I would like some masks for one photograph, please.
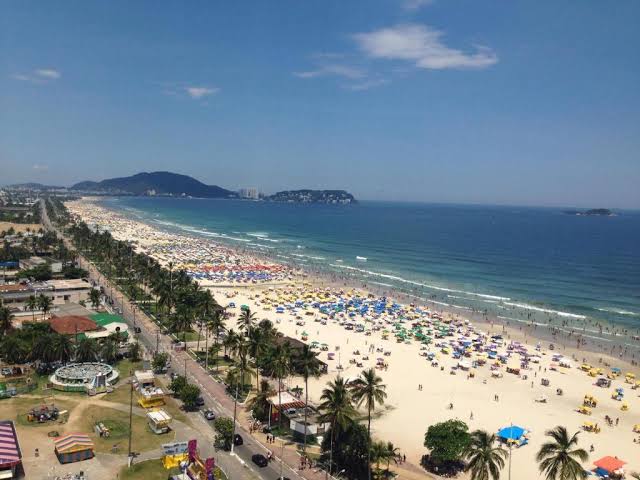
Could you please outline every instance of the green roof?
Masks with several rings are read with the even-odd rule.
[[[126,323],[122,317],[118,315],[105,313],[97,313],[99,314],[94,314],[89,317],[100,326],[103,327],[112,323]]]

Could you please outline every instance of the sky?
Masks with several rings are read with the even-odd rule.
[[[640,5],[637,0],[524,1],[438,0],[210,1],[93,1],[37,2],[22,0],[0,2],[0,184],[35,181],[58,186],[161,169],[191,175],[206,183],[233,189],[253,186],[266,193],[292,188],[342,188],[362,199],[410,201],[621,208],[640,208]]]

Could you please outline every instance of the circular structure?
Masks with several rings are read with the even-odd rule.
[[[66,365],[57,369],[50,379],[53,384],[53,388],[66,391],[88,391],[92,389],[99,389],[114,384],[117,380],[120,374],[111,366],[104,363],[91,362],[89,363],[74,363]]]

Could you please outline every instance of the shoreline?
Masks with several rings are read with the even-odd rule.
[[[621,363],[640,376],[640,327],[640,323],[632,334],[624,325],[610,324],[601,320],[596,320],[596,325],[603,325],[602,330],[593,328],[587,329],[587,323],[573,314],[561,320],[561,325],[553,324],[551,318],[545,323],[519,318],[509,317],[448,304],[419,295],[398,290],[392,284],[380,284],[359,278],[346,272],[342,276],[293,261],[282,262],[277,255],[269,255],[267,252],[244,248],[240,245],[230,245],[215,238],[206,238],[206,241],[268,263],[280,263],[290,267],[293,275],[292,280],[299,277],[308,281],[311,275],[322,279],[321,283],[343,288],[355,287],[373,293],[400,300],[406,303],[418,303],[426,305],[440,314],[466,318],[476,323],[491,327],[499,327],[515,339],[560,344],[564,351],[569,351],[575,359],[585,360],[595,364],[603,362],[608,364]],[[126,221],[139,223],[151,229],[180,237],[203,240],[194,232],[175,232],[162,229],[162,224],[158,225],[139,218],[133,219],[120,210],[109,208],[100,203],[105,199],[101,197],[84,197],[78,202],[87,202]],[[198,282],[209,288],[217,288],[223,285]],[[237,288],[242,285],[227,284],[226,288]]]
[[[432,313],[443,312],[446,324],[456,328],[453,335],[485,338],[500,333],[511,346],[520,342],[528,352],[539,352],[539,363],[531,365],[518,376],[506,373],[494,376],[501,368],[478,367],[472,378],[457,370],[458,360],[442,352],[437,342],[425,348],[415,341],[393,341],[375,329],[366,335],[347,331],[336,319],[320,324],[317,309],[311,309],[313,318],[287,310],[283,312],[274,311],[274,305],[290,304],[299,298],[342,298],[366,302],[390,296],[403,308],[416,313],[416,299],[407,294],[391,293],[386,286],[355,282],[347,276],[329,275],[322,271],[300,269],[291,273],[290,279],[279,285],[260,284],[212,285],[208,287],[220,303],[232,301],[238,305],[247,303],[260,319],[270,319],[283,334],[299,339],[304,332],[309,341],[325,343],[337,354],[334,360],[328,359],[324,350],[319,357],[329,365],[328,375],[309,381],[309,399],[316,403],[327,382],[339,374],[351,380],[364,368],[373,367],[380,348],[389,353],[388,368],[378,371],[387,387],[388,399],[372,423],[374,437],[394,442],[414,465],[419,465],[420,458],[426,451],[422,444],[427,426],[455,417],[468,423],[471,430],[481,428],[491,432],[511,423],[522,425],[532,432],[529,445],[514,452],[513,465],[518,477],[527,480],[538,478],[534,455],[545,440],[543,431],[563,424],[571,431],[581,430],[582,423],[587,420],[604,425],[603,415],[621,419],[619,427],[604,427],[600,434],[581,433],[581,446],[588,449],[590,443],[595,447],[590,462],[604,455],[616,455],[628,462],[631,470],[640,470],[640,443],[636,443],[631,427],[640,422],[640,402],[637,391],[618,379],[614,383],[625,388],[630,408],[628,412],[620,412],[620,403],[610,398],[607,390],[593,386],[594,379],[578,368],[584,358],[595,367],[617,366],[623,368],[623,372],[639,371],[619,356],[617,349],[611,357],[609,345],[602,351],[583,337],[578,348],[578,335],[572,332],[555,331],[553,326],[529,324],[515,325],[479,312],[447,310],[441,305],[420,301]],[[188,239],[188,234],[162,233],[160,228],[125,216],[112,210],[92,205],[85,215],[111,223],[113,228],[129,224],[130,232],[113,233],[115,238],[131,239],[134,231],[155,231],[158,238]],[[601,404],[590,418],[575,412],[586,392],[596,395]],[[557,370],[551,357],[560,354],[573,361],[574,368]],[[239,260],[273,261],[254,253],[238,253]],[[433,353],[440,365],[436,368],[424,357],[427,352]],[[301,379],[292,376],[288,381],[290,387],[302,384]],[[235,316],[239,311],[236,306],[227,325],[234,326]],[[87,206],[68,205],[75,214]],[[541,385],[542,376],[550,379],[551,387]],[[555,396],[556,387],[565,391],[562,396]],[[545,403],[536,402],[543,395],[549,400]],[[234,250],[222,243],[221,251]],[[369,351],[370,360],[361,355]],[[588,346],[594,347],[596,351],[587,351]],[[426,385],[424,393],[418,385]],[[552,341],[555,349],[548,349]],[[451,410],[445,406],[455,404]]]

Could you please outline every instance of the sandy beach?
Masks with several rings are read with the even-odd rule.
[[[617,456],[627,462],[626,471],[640,471],[640,434],[632,431],[640,421],[640,388],[633,389],[640,377],[637,366],[620,359],[623,347],[593,341],[589,345],[570,331],[556,332],[530,325],[506,325],[487,320],[475,323],[460,315],[425,304],[409,304],[404,297],[345,286],[342,279],[305,278],[304,273],[229,247],[199,238],[164,232],[149,225],[129,219],[87,201],[68,202],[68,209],[89,224],[109,230],[115,238],[133,242],[137,250],[151,255],[164,264],[173,263],[175,268],[184,268],[213,292],[216,300],[237,316],[241,304],[249,305],[259,319],[268,318],[284,334],[312,344],[318,348],[319,358],[330,366],[328,374],[309,382],[310,398],[316,403],[326,383],[339,374],[352,379],[364,368],[375,367],[387,386],[387,404],[381,407],[372,424],[375,438],[394,442],[411,463],[418,464],[426,449],[422,446],[428,425],[454,417],[465,421],[471,430],[480,428],[492,432],[513,424],[528,429],[528,444],[513,450],[512,463],[513,478],[531,480],[539,478],[535,456],[545,439],[544,431],[559,425],[566,426],[570,432],[581,430],[585,421],[599,425],[601,433],[581,432],[580,445],[591,452],[585,468],[591,469],[593,461],[607,455]],[[579,412],[586,394],[593,395],[599,402],[590,416]],[[607,388],[597,387],[594,382],[612,372],[613,367],[622,371]],[[625,389],[622,401],[611,398],[617,387]],[[289,387],[304,386],[301,378],[289,378]],[[634,373],[638,378],[625,383],[626,373]],[[595,369],[590,376],[584,362]],[[235,327],[235,317],[228,322],[228,327]],[[506,367],[518,369],[517,374],[508,372]],[[610,427],[605,420],[606,415],[613,419]]]

